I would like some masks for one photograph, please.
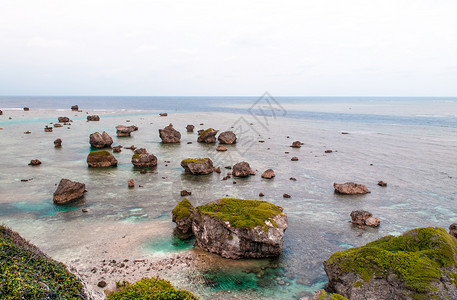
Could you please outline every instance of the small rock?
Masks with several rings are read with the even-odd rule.
[[[255,175],[255,173],[251,168],[249,164],[249,163],[243,161],[238,163],[233,166],[233,176],[238,177],[247,177],[251,175]]]
[[[90,115],[88,116],[87,117],[87,121],[99,121],[100,119],[101,118],[97,115]]]
[[[330,150],[325,150],[325,153],[332,153],[334,151],[332,150],[328,149]]]
[[[375,217],[372,217],[370,218],[365,221],[365,225],[372,227],[378,227],[380,225],[380,221],[379,218]]]
[[[216,149],[216,151],[227,151],[227,148],[225,146],[219,145]]]
[[[290,176],[289,180],[294,181],[296,181],[298,179],[291,177]]]
[[[99,281],[97,285],[98,287],[102,288],[106,287],[107,283],[103,280],[101,281]]]
[[[84,208],[82,210],[83,213],[87,213],[88,211],[88,209]]]
[[[187,144],[192,144],[192,142],[187,142]]]
[[[353,182],[347,182],[343,184],[339,184],[335,183],[333,185],[335,192],[342,194],[351,195],[362,194],[371,193],[367,188],[366,186],[361,184],[357,184]]]
[[[58,122],[63,123],[70,122],[70,119],[67,117],[58,117]]]
[[[276,176],[275,175],[275,174],[273,170],[271,169],[269,169],[265,171],[261,176],[261,177],[266,179],[270,179]]]
[[[450,225],[449,228],[449,234],[454,237],[457,238],[457,223],[454,223]]]
[[[134,184],[135,186],[134,181],[133,179],[129,179],[127,183],[128,183],[128,187],[130,188],[134,188]]]
[[[40,165],[41,163],[41,161],[37,159],[33,159],[35,160],[31,160],[29,164],[29,165],[34,166]]]
[[[341,132],[341,134],[350,134],[347,132]]]
[[[291,161],[298,161],[298,157],[295,156],[291,158]]]
[[[131,136],[131,132],[135,131],[136,128],[138,128],[134,125],[130,126],[119,125],[115,127],[117,131],[116,132],[117,136],[120,137],[124,137]]]
[[[31,131],[27,131],[25,132],[23,133],[25,134],[31,134]]]
[[[53,127],[50,127],[46,125],[45,129],[44,127],[44,132],[52,132],[53,131]]]
[[[168,116],[168,114],[166,113],[161,113],[158,115],[165,117],[163,116]]]
[[[59,138],[55,140],[54,143],[55,148],[58,148],[62,146],[62,140]]]
[[[162,143],[180,143],[180,140],[181,136],[180,132],[174,129],[172,124],[171,123],[163,129],[159,129],[159,133],[161,140],[162,138]]]
[[[222,132],[218,137],[218,139],[219,143],[224,144],[232,144],[236,143],[237,138],[235,134],[231,131],[224,131],[226,132]]]
[[[121,150],[122,146],[120,145],[118,146],[113,147],[113,152],[117,153],[121,152]]]
[[[184,197],[192,195],[191,194],[191,192],[186,190],[182,190],[180,193],[181,197]]]
[[[299,141],[294,141],[291,146],[291,147],[296,148],[300,148],[301,146],[301,142]]]
[[[147,170],[145,169],[143,169],[139,172],[142,174],[146,174],[147,172]]]
[[[377,184],[382,187],[386,187],[387,185],[387,183],[383,181],[378,181],[378,183]]]
[[[74,111],[78,111],[79,109],[78,105],[73,105],[75,106],[71,106],[71,110]]]
[[[350,215],[352,220],[351,222],[354,224],[359,225],[365,225],[365,221],[370,218],[372,217],[372,213],[371,213],[367,211],[360,210],[356,211],[352,211]]]
[[[53,126],[56,128],[61,127],[63,127],[63,125],[59,123],[55,123]]]
[[[291,198],[291,196],[289,194],[285,193],[283,194],[283,198]]]
[[[221,169],[222,168],[218,167],[213,169],[214,171],[215,172],[219,174],[221,173]]]
[[[187,133],[188,132],[193,132],[195,127],[195,126],[190,124],[186,126]]]
[[[215,143],[216,141],[216,137],[215,137],[218,131],[212,128],[210,128],[201,132],[199,130],[199,136],[197,140],[198,142],[203,143]]]
[[[91,147],[96,148],[98,148],[111,147],[111,146],[113,142],[112,138],[104,131],[101,135],[99,132],[96,132],[90,135],[90,143]]]
[[[259,197],[263,197],[264,195],[261,191],[259,194]]]

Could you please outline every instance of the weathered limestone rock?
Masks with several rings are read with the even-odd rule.
[[[186,126],[187,133],[188,132],[193,132],[195,127],[195,126],[190,124]]]
[[[231,131],[224,131],[226,132],[222,132],[218,137],[218,139],[219,143],[224,144],[232,144],[236,143],[237,138],[235,134]]]
[[[189,159],[185,159],[181,162],[181,166],[185,169],[186,172],[196,175],[204,175],[212,173],[214,168],[213,167],[213,163],[211,159],[207,158],[187,158]]]
[[[28,107],[24,107],[23,110],[25,111],[29,111],[29,108]]]
[[[89,167],[108,167],[117,166],[118,161],[117,160],[111,153],[105,150],[103,151],[94,151],[89,153],[87,157],[87,163]]]
[[[157,161],[158,163],[157,157],[152,154],[148,154],[147,152],[145,153],[136,153],[133,155],[131,160],[133,165],[136,167],[143,168],[149,168],[157,166]]]
[[[116,133],[118,137],[122,137],[131,136],[131,132],[135,131],[136,126],[133,125],[131,126],[117,125],[116,128],[117,132]]]
[[[233,166],[232,171],[233,176],[238,177],[247,177],[251,175],[255,175],[255,173],[251,168],[248,162],[239,162]]]
[[[212,128],[210,128],[201,132],[199,130],[199,136],[197,140],[198,142],[203,143],[215,143],[216,141],[216,137],[215,137],[218,131]]]
[[[67,117],[58,117],[58,122],[62,123],[69,122],[70,122],[70,119]]]
[[[85,184],[77,182],[74,182],[68,179],[61,179],[61,180],[56,190],[53,195],[53,200],[55,204],[64,204],[82,197],[85,191]]]
[[[172,220],[177,226],[178,231],[183,234],[185,234],[191,231],[192,225],[192,212],[194,208],[191,204],[188,199],[184,198],[181,202],[180,201],[172,211]]]
[[[367,226],[374,227],[378,227],[380,225],[380,221],[379,218],[375,217],[372,217],[370,218],[365,221],[365,225]]]
[[[180,143],[180,140],[181,136],[180,132],[174,129],[172,124],[171,123],[163,129],[159,129],[159,133],[161,140],[162,138],[162,143]]]
[[[62,146],[62,140],[59,138],[54,141],[54,145],[57,149],[58,148]]]
[[[99,132],[96,132],[90,135],[90,143],[91,147],[96,148],[100,148],[109,147],[112,145],[113,141],[111,137],[104,131],[101,135]]]
[[[347,182],[343,184],[339,184],[335,183],[333,184],[335,191],[336,192],[342,194],[350,195],[363,194],[370,193],[366,186],[361,184],[357,184],[353,182]]]
[[[280,207],[264,201],[224,198],[202,206],[197,207],[191,211],[192,217],[192,229],[199,247],[210,252],[217,253],[224,257],[233,259],[246,258],[259,258],[280,256],[283,248],[284,233],[288,226],[287,220],[287,216]]]
[[[365,221],[370,218],[372,217],[372,213],[368,212],[368,211],[359,210],[357,211],[352,211],[350,215],[352,220],[351,222],[354,224],[359,225],[365,225]]]
[[[273,170],[271,169],[267,169],[261,176],[261,177],[266,179],[270,179],[276,176],[275,175],[275,174]]]
[[[101,118],[97,115],[90,115],[88,116],[87,117],[87,121],[99,121],[100,119]]]
[[[334,253],[324,263],[324,268],[329,280],[328,287],[331,292],[335,292],[351,300],[380,299],[387,300],[408,299],[457,299],[457,287],[454,283],[457,275],[457,241],[442,228],[436,227],[428,227],[410,230],[397,237],[393,236],[387,236],[362,246]]]

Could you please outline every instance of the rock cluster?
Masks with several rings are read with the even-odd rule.
[[[203,143],[215,143],[216,141],[216,137],[215,137],[218,131],[212,128],[210,128],[203,131],[199,132],[199,136],[197,140],[198,142]]]
[[[85,191],[85,184],[77,182],[72,181],[68,179],[61,179],[61,180],[56,190],[53,195],[53,200],[55,204],[64,204],[72,201],[82,197]]]
[[[251,168],[249,164],[249,163],[243,161],[236,164],[232,167],[232,175],[236,177],[247,177],[251,175],[255,175],[255,173]]]
[[[211,159],[209,158],[189,158],[181,161],[181,165],[185,170],[185,172],[195,175],[204,175],[212,173],[214,170],[213,163]]]
[[[159,129],[159,133],[161,140],[162,138],[162,143],[180,143],[181,136],[180,132],[173,128],[173,126],[171,123],[163,129]]]
[[[342,194],[349,195],[363,194],[370,193],[370,192],[365,185],[361,184],[357,184],[353,182],[347,182],[343,184],[334,183],[333,186],[335,190],[335,192]]]
[[[350,215],[351,217],[351,222],[354,224],[361,226],[368,226],[375,227],[379,226],[380,222],[379,218],[375,217],[372,217],[372,213],[371,213],[367,211],[359,210],[357,211],[352,211]]]
[[[235,134],[231,131],[226,131],[219,134],[218,139],[219,143],[224,144],[232,144],[236,143],[237,138]]]
[[[94,151],[89,153],[87,157],[87,163],[89,167],[112,167],[117,166],[118,161],[117,160],[111,153],[105,150],[103,151]]]
[[[87,121],[99,121],[100,119],[101,118],[97,115],[90,115],[88,116],[87,117]]]
[[[288,226],[287,217],[282,208],[265,201],[224,198],[208,204],[194,208],[186,198],[173,209],[173,221],[177,223],[178,230],[183,231],[192,229],[199,247],[210,252],[217,253],[224,257],[233,259],[246,258],[259,258],[280,256],[283,248],[284,233]]]
[[[96,148],[100,148],[109,147],[112,145],[113,141],[111,137],[104,131],[101,135],[99,132],[96,132],[90,135],[90,143],[91,147]]]

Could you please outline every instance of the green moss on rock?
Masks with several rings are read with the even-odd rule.
[[[451,277],[456,274],[446,270],[456,268],[457,241],[442,228],[434,227],[428,227],[411,230],[398,237],[386,236],[363,246],[335,253],[324,263],[330,267],[337,265],[341,272],[354,272],[367,283],[374,276],[386,276],[392,273],[396,274],[399,280],[418,297],[422,294],[437,290],[432,284],[439,281],[442,276]]]
[[[273,217],[283,212],[281,207],[280,207],[265,201],[249,200],[230,198],[223,198],[213,203],[207,204],[196,208],[202,213],[214,218],[229,222],[232,227],[238,228],[242,227],[249,228],[253,228],[257,226],[265,226],[265,222],[270,221],[275,227],[279,226],[274,222]]]
[[[100,150],[102,151],[93,151],[89,153],[89,156],[110,156],[111,154],[110,152],[105,150]]]
[[[190,202],[187,198],[185,198],[181,201],[180,201],[172,211],[172,214],[175,216],[176,220],[180,220],[187,217],[190,217],[191,213],[191,212],[194,208]]]
[[[316,296],[312,299],[323,300],[348,300],[347,298],[338,294],[330,293],[332,294],[330,294],[323,290],[320,290]]]
[[[134,154],[132,157],[132,159],[139,159],[140,158],[140,154]]]
[[[186,158],[188,159],[184,159],[181,163],[201,163],[206,162],[208,158]]]
[[[49,298],[56,299],[80,299],[84,293],[82,284],[75,275],[69,272],[64,264],[55,261],[48,257],[36,247],[25,240],[18,234],[5,226],[1,225],[0,230],[0,299],[45,299]]]
[[[199,299],[188,291],[182,290],[176,290],[169,281],[164,280],[158,278],[145,278],[133,284],[126,281],[117,284],[117,290],[107,294],[107,300],[128,300],[132,299],[145,300],[188,300]]]
[[[205,130],[200,133],[199,135],[202,135],[208,132],[213,131],[217,132],[218,131],[212,128],[209,128]]]

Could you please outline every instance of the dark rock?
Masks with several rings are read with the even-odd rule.
[[[449,234],[454,237],[457,238],[457,223],[454,223],[450,225],[449,228]]]
[[[203,129],[201,129],[197,131],[199,135],[206,130]]]
[[[181,197],[184,197],[192,195],[191,194],[191,192],[186,190],[182,190],[180,193]]]
[[[168,116],[168,114],[166,113],[159,113],[160,116]]]
[[[324,268],[328,278],[328,287],[331,292],[335,292],[352,300],[373,299],[400,300],[413,299],[457,299],[457,288],[453,280],[457,275],[457,241],[449,236],[443,228],[437,227],[428,227],[410,230],[397,237],[392,235],[383,237],[366,245],[334,253],[329,259],[324,262]]]
[[[378,183],[377,184],[382,187],[386,187],[387,185],[387,183],[382,181],[378,181]]]
[[[218,139],[219,143],[224,144],[232,144],[236,143],[237,138],[235,134],[231,131],[226,131],[219,134]]]
[[[136,167],[143,168],[149,168],[157,166],[157,161],[158,163],[157,157],[151,154],[151,155],[147,153],[142,153],[140,154],[135,154],[133,155],[131,160],[132,164]]]
[[[119,145],[117,146],[116,146],[112,148],[113,150],[113,152],[117,153],[121,152],[122,147],[123,146]]]
[[[29,164],[29,165],[34,166],[41,165],[41,161],[37,159],[33,159],[35,160],[31,160]]]
[[[112,145],[113,141],[111,137],[104,131],[101,135],[99,132],[96,132],[90,135],[90,143],[91,147],[96,148],[100,148],[109,147]]]
[[[87,213],[88,211],[88,209],[84,208],[82,210],[83,213]]]
[[[251,168],[249,164],[249,163],[243,161],[238,163],[233,166],[232,171],[233,176],[238,177],[247,177],[251,175],[255,175],[255,173]]]
[[[3,115],[3,111],[1,109],[0,111],[0,115]]]
[[[24,107],[23,110],[25,111],[29,111],[29,108],[28,107]]]
[[[125,147],[125,149],[135,150],[137,148],[133,145],[129,146],[131,147]]]
[[[187,133],[188,132],[193,132],[195,127],[193,126],[195,125],[190,125],[190,124],[186,126]]]
[[[264,195],[261,191],[259,194],[259,197],[263,197]]]
[[[131,132],[135,131],[136,126],[132,125],[133,126],[130,126],[119,125],[115,127],[117,131],[116,132],[116,133],[118,137],[122,137],[131,136]]]
[[[296,181],[298,179],[291,177],[290,176],[289,180],[294,181]]]
[[[295,156],[291,158],[291,161],[298,161],[299,160],[298,157]]]
[[[363,194],[370,193],[370,192],[365,185],[353,183],[354,182],[347,182],[343,184],[339,184],[335,183],[333,184],[335,191],[336,192],[342,194],[350,195]]]
[[[78,111],[79,109],[78,105],[73,105],[75,106],[71,106],[71,110],[74,111]]]
[[[182,233],[180,234],[185,234],[191,231],[192,227],[193,215],[194,208],[191,204],[188,199],[185,198],[181,201],[180,201],[172,211],[172,221],[176,223],[178,232]]]
[[[70,122],[70,119],[67,117],[58,117],[58,122],[62,123],[69,122]]]
[[[99,121],[100,119],[101,118],[97,115],[90,115],[88,116],[87,117],[87,121]]]
[[[145,169],[143,169],[139,172],[142,174],[146,174],[147,172],[147,170]]]
[[[180,132],[174,129],[172,124],[171,123],[163,129],[159,129],[159,133],[161,140],[162,138],[162,143],[180,143],[180,140],[181,136]]]
[[[372,217],[372,213],[371,213],[367,211],[357,210],[359,211],[352,211],[350,215],[352,220],[351,222],[354,224],[359,225],[365,225],[365,221],[370,218]]]
[[[53,200],[55,204],[64,204],[82,197],[85,191],[85,184],[77,182],[74,182],[68,179],[61,179],[61,180],[56,190],[53,195]]]
[[[107,283],[103,280],[101,281],[99,281],[97,285],[98,287],[102,288],[106,287]]]
[[[271,169],[269,169],[265,171],[261,176],[261,177],[266,179],[270,179],[276,176],[275,175],[275,174],[273,170]]]
[[[189,173],[196,175],[204,175],[212,173],[214,169],[212,160],[208,158],[193,158],[195,159],[187,158],[189,159],[184,159],[181,163],[181,165],[185,170],[188,174]]]
[[[63,127],[63,125],[58,123],[55,123],[53,126],[57,128],[59,127]]]
[[[210,129],[205,130],[200,133],[200,130],[199,132],[199,136],[197,140],[198,142],[203,143],[215,143],[216,141],[216,137],[215,137],[218,131],[212,128],[208,128]]]
[[[227,148],[225,146],[219,145],[216,149],[216,151],[227,151]]]
[[[219,167],[215,167],[217,168],[213,168],[214,172],[218,173],[219,175],[221,172],[221,168]]]
[[[86,160],[89,167],[110,167],[117,166],[118,161],[117,160],[111,153],[105,150],[101,151],[94,151],[89,153]]]
[[[282,208],[265,201],[246,200],[240,199],[226,198],[201,206],[197,207],[191,211],[192,217],[192,231],[196,237],[196,241],[199,247],[210,252],[217,253],[224,257],[233,259],[246,258],[254,258],[275,257],[281,254],[283,247],[284,233],[288,226],[287,217]]]
[[[189,141],[188,143],[187,141],[187,144],[191,144],[193,143]]]
[[[341,132],[341,134],[350,134],[347,132]]]
[[[134,188],[134,186],[135,184],[133,179],[130,179],[126,182],[128,183],[128,187],[130,188]]]
[[[296,141],[292,143],[291,147],[296,148],[300,148],[301,146],[301,142],[300,141]]]
[[[23,133],[25,134],[31,134],[31,131],[27,131],[25,132]]]
[[[52,132],[53,131],[53,127],[50,127],[46,125],[44,129],[44,132]]]
[[[148,153],[146,149],[144,148],[137,148],[134,150],[134,154],[146,154]]]
[[[326,152],[324,153],[331,153],[334,151],[329,149],[324,151]]]
[[[283,194],[283,198],[291,198],[291,196],[289,194],[285,193]]]

